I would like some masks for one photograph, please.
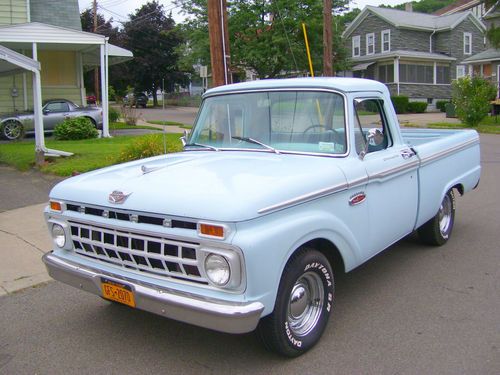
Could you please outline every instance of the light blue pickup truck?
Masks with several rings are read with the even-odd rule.
[[[191,134],[184,139],[184,151],[114,166],[68,179],[53,188],[45,213],[54,250],[42,257],[50,274],[55,279],[107,299],[170,318],[223,332],[242,333],[256,330],[266,347],[288,357],[299,356],[317,343],[329,320],[334,303],[334,272],[348,272],[415,230],[427,245],[444,245],[451,235],[455,216],[455,191],[463,194],[477,187],[480,177],[479,135],[474,131],[401,130],[386,86],[370,80],[334,78],[301,79],[256,81],[220,87],[207,91]]]

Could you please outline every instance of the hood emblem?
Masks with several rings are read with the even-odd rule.
[[[116,190],[109,194],[108,200],[110,203],[117,204],[121,204],[125,202],[125,200],[133,193],[126,193]]]

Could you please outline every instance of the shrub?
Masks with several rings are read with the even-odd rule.
[[[113,107],[109,107],[108,112],[108,116],[109,122],[117,122],[120,117],[120,113],[114,108]]]
[[[407,111],[411,113],[423,113],[426,111],[427,107],[427,103],[425,102],[409,102],[408,104]]]
[[[490,110],[490,101],[494,99],[496,95],[496,89],[491,83],[480,77],[469,77],[468,76],[455,80],[452,84],[452,102],[455,107],[457,117],[468,126],[473,127],[478,125],[484,117],[486,117]]]
[[[436,101],[436,108],[438,109],[442,112],[446,112],[446,104],[450,102],[451,101],[443,100],[440,100]]]
[[[131,125],[136,125],[139,115],[137,109],[132,107],[131,105],[124,105],[121,110],[121,116],[124,120],[126,124]]]
[[[409,98],[406,96],[391,96],[391,100],[395,109],[396,113],[399,114],[406,113],[408,108]]]
[[[116,99],[116,92],[113,86],[108,86],[108,100],[111,101],[115,101]]]
[[[164,134],[151,134],[139,138],[125,148],[119,155],[116,161],[119,163],[145,158],[154,156],[164,154],[165,150],[164,143]],[[166,149],[167,153],[182,151],[182,144],[179,142],[174,143],[170,142],[166,142]]]
[[[97,138],[98,136],[98,132],[93,124],[90,119],[82,117],[67,119],[62,122],[55,127],[54,132],[54,137],[59,140],[75,140]]]

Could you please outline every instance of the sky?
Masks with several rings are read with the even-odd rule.
[[[148,0],[97,0],[98,8],[98,13],[102,13],[107,20],[112,17],[115,23],[124,22],[128,20],[128,14],[134,13],[140,6],[148,2]],[[350,2],[351,8],[358,8],[362,9],[367,5],[377,6],[381,4],[390,5],[395,5],[407,2],[407,0],[355,0]],[[159,3],[162,4],[167,11],[172,11],[173,18],[178,23],[183,21],[184,17],[183,15],[179,13],[180,8],[175,5],[172,0],[158,0]],[[80,11],[87,9],[92,7],[93,0],[79,0]]]

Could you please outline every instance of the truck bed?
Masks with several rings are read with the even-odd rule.
[[[480,150],[478,133],[474,130],[401,129],[402,136],[405,142],[415,150],[420,161],[419,176],[419,207],[416,227],[419,227],[435,215],[435,211],[445,192],[451,188],[456,187],[461,194],[471,190],[478,184],[480,173]]]

